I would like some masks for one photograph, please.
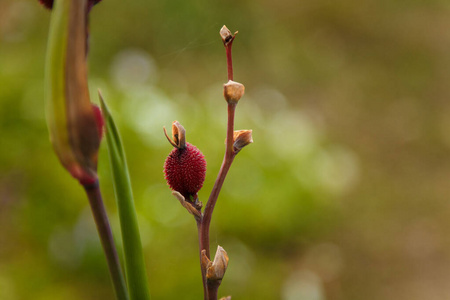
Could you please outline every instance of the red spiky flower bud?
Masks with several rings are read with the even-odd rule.
[[[172,133],[173,139],[170,139],[165,129],[164,132],[168,140],[174,147],[164,163],[164,171],[167,182],[171,189],[178,192],[182,195],[189,201],[195,201],[197,198],[197,193],[201,188],[205,179],[206,173],[206,161],[204,156],[198,148],[186,142],[185,135],[185,130],[181,124],[177,121],[174,121],[172,125]]]

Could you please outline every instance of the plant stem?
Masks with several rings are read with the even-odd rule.
[[[206,271],[203,266],[201,253],[204,249],[209,260],[211,259],[210,252],[210,247],[209,230],[213,211],[219,195],[227,174],[237,153],[235,152],[233,147],[234,139],[234,125],[235,111],[237,103],[229,102],[227,109],[228,113],[226,141],[226,152],[220,169],[214,185],[208,200],[201,220],[197,221],[197,225],[199,232],[200,261],[204,291],[204,300],[217,300],[218,291],[221,281],[210,281],[206,279]],[[226,50],[228,80],[233,80],[232,52],[231,50],[234,39],[233,35],[229,41],[224,41],[224,45]]]
[[[233,80],[233,73],[232,56],[231,52],[232,40],[229,44],[229,46],[226,46],[227,63],[228,79],[229,80]]]
[[[212,214],[220,192],[224,182],[227,174],[230,168],[235,156],[233,149],[233,138],[234,126],[235,104],[228,104],[228,124],[227,129],[226,148],[226,152],[220,170],[213,188],[206,205],[202,221],[202,236],[201,234],[203,248],[206,252],[207,257],[210,258],[210,252],[209,231]]]
[[[204,295],[204,300],[207,300],[208,298],[208,294],[206,278],[206,270],[203,265],[202,260],[202,251],[204,248],[202,236],[202,219],[198,219],[200,220],[196,220],[197,224],[198,233],[199,245],[199,255],[202,278],[202,282]]]
[[[111,229],[109,222],[103,202],[98,180],[94,184],[83,186],[87,194],[98,232],[106,258],[117,298],[119,300],[128,300],[128,296],[127,289],[122,271],[120,265]]]
[[[232,46],[235,36],[232,36],[231,40],[225,44],[224,44],[226,51],[227,64],[228,80],[233,80],[233,74],[232,55]]]
[[[208,300],[217,300],[218,298],[218,289],[221,283],[221,280],[217,281],[208,281],[208,285],[207,283],[208,289]]]
[[[200,244],[201,250],[205,249],[207,257],[210,259],[210,247],[209,230],[213,211],[223,184],[236,154],[233,149],[234,116],[236,104],[228,104],[228,124],[227,128],[226,151],[219,173],[205,208],[200,229]],[[205,294],[208,300],[217,300],[217,294],[220,283],[207,281],[206,279],[207,292]],[[204,278],[206,270],[202,268],[202,275]]]

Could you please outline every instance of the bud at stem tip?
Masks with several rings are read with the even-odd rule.
[[[220,29],[220,31],[219,33],[225,46],[226,46],[231,43],[234,39],[238,31],[236,31],[233,35],[231,32],[225,25]]]

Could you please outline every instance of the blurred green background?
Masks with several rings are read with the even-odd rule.
[[[208,161],[207,178],[199,199],[206,201],[223,158],[227,106],[222,96],[222,85],[226,80],[225,52],[218,33],[223,23],[238,34],[233,47],[236,80],[246,85],[246,94],[239,104],[236,117],[236,129],[253,129],[254,143],[243,150],[234,162],[213,215],[211,233],[212,253],[219,243],[230,255],[230,265],[218,294],[241,299],[323,300],[396,299],[421,300],[450,299],[450,84],[450,2],[442,0],[387,1],[383,0],[227,1],[133,1],[103,0],[91,13],[90,89],[93,101],[97,102],[96,91],[100,87],[112,110],[123,137],[130,168],[153,299],[202,299],[196,224],[171,195],[163,177],[162,165],[171,148],[161,130],[177,119],[187,130],[187,140],[202,150]],[[83,190],[60,166],[48,140],[43,104],[43,70],[50,14],[34,0],[0,0],[0,300],[45,299],[113,299],[112,288],[97,234]],[[117,239],[120,235],[105,145],[101,149],[99,168],[102,190]]]

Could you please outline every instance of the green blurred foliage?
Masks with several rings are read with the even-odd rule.
[[[208,161],[207,178],[199,199],[205,203],[219,169],[224,150],[226,106],[222,96],[222,84],[226,79],[225,53],[218,32],[223,24],[239,32],[234,45],[235,80],[246,84],[246,94],[239,103],[236,118],[236,129],[253,129],[254,143],[243,150],[234,162],[214,212],[211,231],[212,253],[218,243],[226,249],[231,260],[219,293],[233,295],[233,299],[323,300],[328,299],[441,299],[450,298],[450,205],[448,201],[450,176],[449,144],[450,6],[447,0],[386,1],[364,0],[251,1],[127,1],[105,0],[92,10],[90,24],[90,86],[93,102],[100,87],[112,110],[124,140],[139,218],[153,299],[202,299],[196,224],[171,195],[163,177],[162,165],[171,148],[161,130],[177,119],[187,130],[187,140],[202,150]],[[43,104],[43,72],[50,13],[33,0],[0,0],[0,299],[112,299],[112,287],[90,211],[81,187],[59,165],[48,140]],[[102,190],[117,240],[120,235],[106,148],[102,146],[99,165]]]

